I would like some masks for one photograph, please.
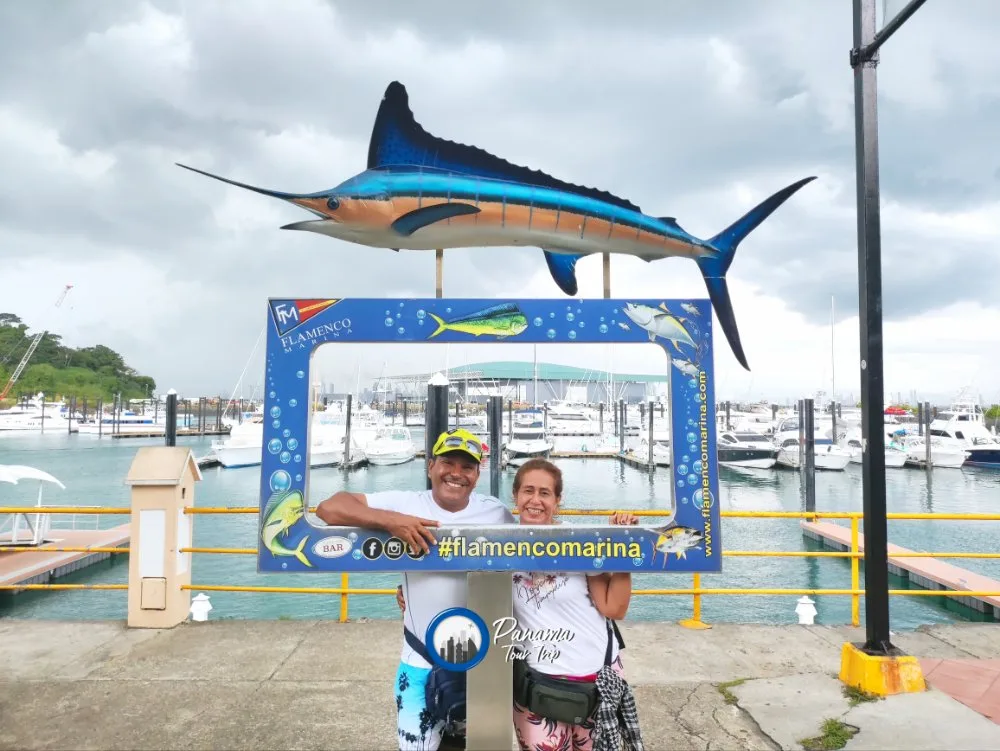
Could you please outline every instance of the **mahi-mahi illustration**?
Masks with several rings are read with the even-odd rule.
[[[308,567],[313,566],[303,552],[304,547],[309,538],[307,533],[295,548],[286,547],[278,538],[283,537],[287,538],[289,530],[304,516],[305,504],[301,492],[297,490],[274,494],[263,511],[261,529],[261,538],[266,549],[277,557],[294,557]]]
[[[552,278],[566,295],[577,296],[576,263],[585,255],[606,252],[636,256],[648,262],[672,256],[692,259],[701,271],[714,308],[736,359],[748,370],[725,277],[741,241],[814,176],[804,178],[773,194],[712,238],[702,240],[685,231],[674,217],[647,216],[636,204],[607,192],[562,181],[545,173],[508,162],[481,149],[433,136],[415,121],[404,85],[394,81],[387,87],[375,120],[368,150],[367,169],[331,189],[313,193],[291,193],[255,187],[183,165],[178,166],[233,185],[290,202],[313,213],[318,219],[285,225],[283,229],[306,230],[371,247],[420,250],[459,248],[528,246],[542,249]]]
[[[465,333],[477,336],[490,335],[501,337],[515,336],[523,332],[528,326],[527,318],[521,310],[514,303],[505,303],[492,306],[449,321],[445,321],[433,313],[428,313],[437,325],[437,329],[427,338],[432,338],[447,330]]]

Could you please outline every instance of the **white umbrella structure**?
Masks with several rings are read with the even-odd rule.
[[[43,542],[49,530],[51,515],[43,514],[3,513],[3,500],[0,500],[0,542],[6,545],[38,545]],[[16,484],[24,480],[39,480],[39,489],[35,506],[42,506],[43,488],[45,482],[57,485],[61,489],[65,489],[63,483],[50,474],[36,468],[24,465],[0,465],[0,482]]]

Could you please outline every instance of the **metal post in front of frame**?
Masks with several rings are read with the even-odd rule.
[[[899,651],[891,644],[888,591],[887,531],[884,453],[884,387],[878,143],[876,51],[926,0],[912,0],[876,34],[876,0],[853,0],[853,48],[849,54],[854,76],[856,131],[856,158],[861,386],[863,446],[863,488],[866,636],[864,651],[874,655],[895,655]]]
[[[488,651],[484,659],[467,673],[467,702],[466,751],[486,751],[511,748],[513,739],[511,707],[513,692],[512,664],[507,661],[504,649],[493,648]],[[480,616],[491,631],[496,620],[513,617],[513,605],[511,573],[487,572],[467,573],[468,607]],[[500,496],[500,459],[503,405],[501,396],[491,396],[488,405],[488,421],[490,452],[490,495]]]

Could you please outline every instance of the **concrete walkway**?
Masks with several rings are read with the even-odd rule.
[[[58,622],[0,619],[0,749],[396,749],[392,687],[401,637],[399,622],[253,621],[226,620],[184,624],[166,632],[128,630],[121,622]],[[853,705],[836,679],[842,642],[863,640],[858,629],[817,626],[752,626],[720,624],[707,631],[689,631],[672,624],[624,623],[626,673],[635,690],[647,749],[801,749],[800,741],[827,733],[828,748],[865,749],[1000,749],[1000,726],[939,690]],[[966,623],[897,634],[895,643],[912,654],[931,660],[1000,659],[1000,626]]]

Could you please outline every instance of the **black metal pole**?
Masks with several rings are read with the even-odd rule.
[[[346,397],[345,430],[345,441],[343,458],[341,464],[343,469],[349,469],[351,461],[351,453],[352,439],[351,434],[352,412],[352,403],[353,395],[348,393]]]
[[[803,471],[805,483],[805,504],[807,513],[816,511],[815,486],[815,440],[814,399],[804,399],[801,419],[802,431],[804,438]]]
[[[860,343],[863,463],[864,562],[866,623],[865,652],[878,655],[892,655],[898,652],[891,643],[888,586],[887,533],[884,453],[885,442],[882,301],[877,103],[877,79],[873,54],[926,0],[913,0],[876,34],[876,0],[853,0],[853,48],[850,54],[850,63],[854,74],[855,108]]]
[[[502,396],[490,396],[488,406],[488,425],[490,456],[490,495],[498,499],[500,491],[501,467],[501,451],[503,408]]]
[[[428,464],[432,458],[432,450],[435,443],[440,434],[448,430],[449,416],[448,404],[449,382],[443,374],[438,373],[433,376],[428,383],[426,415],[425,416],[425,459]],[[432,489],[429,476],[425,479],[427,489]]]
[[[168,393],[166,403],[165,446],[176,446],[177,428],[178,417],[177,414],[177,394],[172,388]]]

